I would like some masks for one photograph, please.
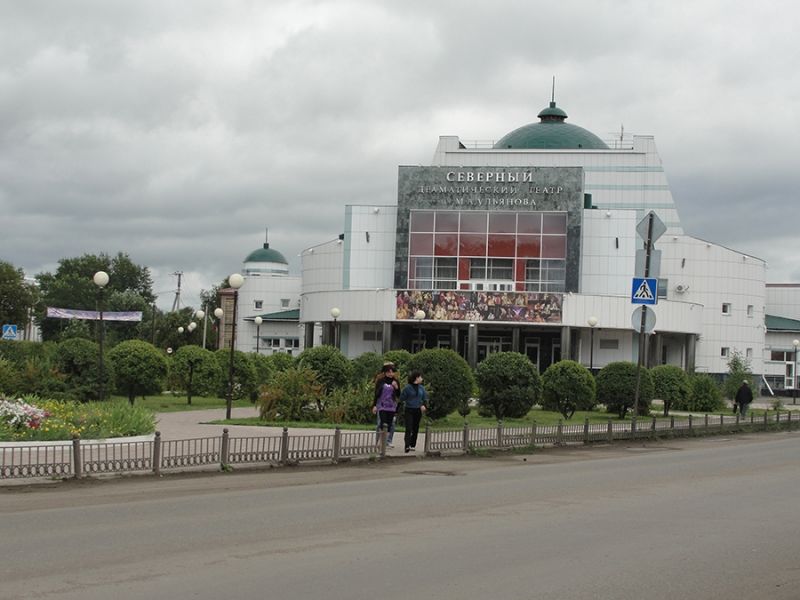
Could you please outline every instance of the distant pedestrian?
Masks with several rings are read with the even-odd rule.
[[[413,371],[408,378],[408,383],[403,389],[400,395],[400,400],[404,405],[405,436],[404,437],[406,453],[415,450],[416,446],[421,418],[426,411],[427,394],[425,389],[422,384],[423,377],[420,371]]]
[[[381,373],[378,377],[375,387],[373,413],[378,415],[378,435],[380,435],[380,431],[385,428],[387,432],[392,429],[396,411],[397,411],[397,400],[399,393],[399,384],[394,374],[394,364],[386,362],[383,367]]]
[[[745,417],[749,406],[753,399],[753,394],[748,381],[744,380],[735,395],[735,407],[738,408],[739,415],[743,418]]]

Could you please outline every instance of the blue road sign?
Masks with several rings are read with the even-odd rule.
[[[13,324],[2,324],[2,340],[17,340],[17,325]]]
[[[631,301],[633,304],[648,305],[653,305],[657,304],[657,278],[632,278],[632,284]]]

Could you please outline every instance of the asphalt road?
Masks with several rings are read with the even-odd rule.
[[[406,599],[675,599],[800,599],[800,433],[782,433],[582,449],[563,449],[497,458],[411,459],[337,467],[276,469],[262,472],[78,482],[0,489],[0,599],[243,598]]]

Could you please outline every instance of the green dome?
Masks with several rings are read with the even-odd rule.
[[[575,125],[564,123],[567,115],[564,111],[556,106],[555,102],[550,102],[549,106],[541,111],[538,116],[542,121],[523,126],[507,134],[494,145],[494,149],[608,149],[607,145],[596,135],[585,129]]]
[[[247,256],[244,262],[265,262],[287,264],[289,263],[282,254],[274,249],[270,249],[268,243],[264,243],[263,248],[256,249]]]

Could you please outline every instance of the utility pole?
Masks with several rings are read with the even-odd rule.
[[[172,307],[172,312],[175,312],[180,309],[180,301],[181,285],[181,281],[183,273],[182,271],[177,271],[171,274],[178,277],[177,288],[175,292],[175,296]]]

